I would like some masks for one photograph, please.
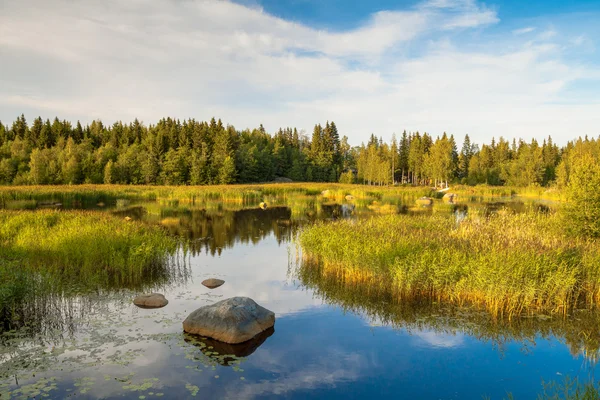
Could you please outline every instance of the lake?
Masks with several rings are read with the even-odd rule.
[[[543,389],[542,382],[562,381],[566,376],[587,382],[595,377],[600,335],[588,333],[597,330],[598,316],[584,310],[566,318],[543,316],[497,322],[481,310],[450,307],[443,304],[401,305],[369,288],[344,286],[322,274],[318,264],[303,260],[293,238],[305,224],[342,218],[366,218],[379,213],[443,213],[458,221],[466,212],[552,212],[548,205],[503,198],[491,202],[475,199],[456,205],[437,201],[432,208],[414,208],[414,202],[358,201],[324,201],[308,196],[300,201],[272,198],[264,211],[255,204],[233,205],[223,201],[199,204],[116,201],[102,205],[85,206],[98,212],[160,224],[186,242],[172,261],[167,279],[149,283],[139,290],[119,288],[80,291],[75,287],[63,294],[29,299],[23,329],[4,330],[0,338],[0,398],[128,398],[132,399],[229,398],[239,399],[286,398],[503,399],[510,393],[517,399],[534,399]],[[276,313],[275,327],[249,343],[232,346],[182,333],[182,320],[196,308],[233,296],[247,296]],[[131,301],[141,290],[163,292],[170,304],[157,310],[136,308]],[[205,278],[225,279],[224,286],[211,290],[200,284]],[[63,201],[62,208],[85,207],[79,204],[70,205]]]

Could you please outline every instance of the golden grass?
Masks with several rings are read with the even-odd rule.
[[[353,284],[363,281],[371,285],[374,278],[389,290],[397,301],[441,301],[459,305],[473,304],[486,309],[496,316],[512,317],[518,315],[542,312],[567,314],[577,307],[598,305],[600,301],[600,248],[596,242],[568,236],[562,230],[562,219],[561,215],[521,214],[504,213],[484,218],[478,217],[465,220],[457,226],[455,220],[436,214],[426,217],[396,215],[376,217],[365,220],[317,224],[307,228],[301,233],[299,241],[306,254],[320,259],[325,271]]]

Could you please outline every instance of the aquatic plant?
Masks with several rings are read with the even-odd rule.
[[[323,264],[324,271],[350,284],[367,283],[371,287],[381,287],[391,290],[395,301],[442,301],[459,305],[472,304],[488,310],[495,316],[511,318],[516,315],[540,313],[557,313],[565,315],[580,306],[596,306],[600,301],[600,249],[597,243],[563,233],[562,218],[559,214],[526,213],[522,214],[496,213],[488,216],[476,215],[459,222],[436,213],[429,217],[394,215],[355,221],[339,221],[327,224],[319,223],[304,229],[299,238],[305,257],[313,257]]]
[[[32,298],[42,294],[78,292],[103,288],[138,288],[159,282],[167,282],[171,276],[168,267],[172,255],[177,251],[178,242],[159,227],[146,225],[140,222],[129,221],[106,214],[87,212],[41,210],[36,212],[16,211],[0,211],[0,321],[6,325],[18,314],[23,314],[24,303],[31,302]]]
[[[289,266],[290,275],[299,279],[301,285],[313,291],[315,296],[326,303],[339,307],[345,312],[357,314],[372,324],[388,326],[410,332],[429,331],[451,335],[465,334],[491,343],[501,351],[505,345],[516,342],[533,343],[541,339],[558,338],[565,343],[573,357],[583,356],[588,363],[595,364],[600,360],[600,331],[596,328],[600,323],[600,313],[596,310],[575,310],[571,319],[541,314],[534,316],[523,315],[519,318],[507,319],[494,318],[490,313],[475,306],[469,305],[459,306],[445,302],[429,301],[414,302],[410,301],[402,302],[394,301],[394,295],[390,287],[380,285],[376,282],[372,284],[344,282],[334,275],[328,273],[324,265],[302,258],[294,265],[293,260]]]
[[[132,221],[128,222],[105,214],[89,212],[63,212],[48,210],[42,210],[34,213],[26,212],[0,211],[0,259],[17,262],[24,268],[34,271],[56,272],[62,275],[97,276],[100,270],[110,274],[110,280],[125,285],[133,284],[141,275],[149,272],[149,268],[163,263],[169,255],[176,250],[177,242],[159,228]]]
[[[598,383],[593,381],[587,382],[582,382],[576,378],[565,377],[562,382],[553,381],[551,382],[543,382],[543,392],[538,396],[538,400],[596,400],[600,398],[600,387]]]

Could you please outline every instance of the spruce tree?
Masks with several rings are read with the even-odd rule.
[[[469,135],[466,134],[464,139],[463,144],[460,155],[459,176],[461,178],[467,178],[469,174],[469,169],[468,171],[470,161],[473,154],[473,150]]]

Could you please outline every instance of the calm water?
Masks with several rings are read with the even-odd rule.
[[[190,240],[190,251],[180,255],[171,284],[153,289],[164,293],[170,304],[159,310],[140,309],[130,304],[135,293],[119,290],[68,297],[32,300],[31,331],[3,333],[0,349],[0,398],[126,398],[137,399],[226,398],[243,399],[266,398],[328,398],[460,399],[505,398],[509,391],[518,399],[533,399],[542,389],[542,381],[562,380],[565,376],[593,379],[596,370],[597,338],[589,337],[590,324],[599,321],[583,312],[567,321],[531,317],[508,324],[491,321],[485,313],[447,308],[434,304],[411,307],[395,304],[361,288],[346,288],[321,276],[318,266],[301,264],[292,237],[302,225],[316,219],[369,217],[346,206],[312,204],[309,208],[278,207],[231,210],[229,205],[217,204],[207,208],[142,204],[100,211],[161,223],[173,232]],[[234,347],[182,334],[182,321],[195,308],[233,296],[248,296],[276,313],[275,328],[252,343]],[[199,283],[210,276],[226,280],[224,286],[210,291]],[[455,207],[443,206],[439,212],[456,213]],[[508,204],[515,209],[531,207],[518,203]]]

